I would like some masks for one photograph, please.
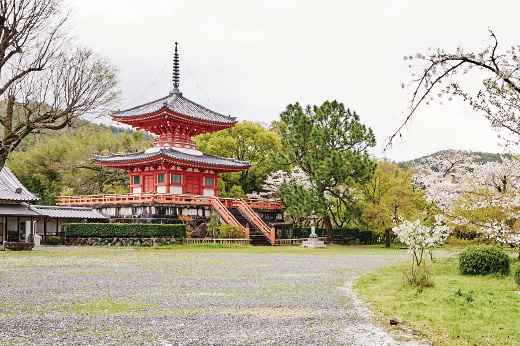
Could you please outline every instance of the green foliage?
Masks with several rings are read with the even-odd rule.
[[[520,285],[520,263],[516,263],[513,268],[513,277],[515,282],[519,287]]]
[[[218,230],[220,223],[219,218],[217,213],[213,212],[210,216],[210,219],[206,224],[207,233],[212,235],[212,238],[215,238],[215,235],[218,234]]]
[[[193,138],[197,145],[198,149],[205,153],[227,157],[236,158],[237,160],[250,161],[252,165],[250,169],[240,172],[228,173],[222,176],[223,184],[218,183],[220,188],[219,195],[225,197],[242,197],[242,195],[261,190],[261,186],[264,182],[268,174],[275,170],[275,167],[269,158],[271,154],[280,152],[281,148],[279,135],[275,132],[265,128],[259,123],[248,121],[243,121],[238,123],[233,127],[228,129],[212,133],[202,134]],[[242,191],[235,190],[235,186],[242,188]]]
[[[333,228],[334,236],[335,241],[343,241],[343,243],[347,243],[352,240],[359,240],[360,243],[365,244],[370,244],[374,243],[374,235],[372,231],[362,231],[356,228]],[[311,227],[293,227],[293,238],[308,238],[311,232]],[[315,231],[318,236],[326,236],[326,229],[317,227]]]
[[[429,270],[425,266],[421,266],[416,268],[409,276],[405,271],[404,273],[407,283],[414,287],[418,287],[422,288],[433,287],[434,285]]]
[[[397,315],[410,326],[428,337],[428,341],[436,345],[507,345],[516,344],[516,340],[520,340],[520,329],[518,329],[518,296],[515,292],[516,286],[508,276],[461,276],[458,270],[458,263],[455,257],[440,258],[428,266],[431,277],[435,283],[435,289],[421,289],[413,286],[402,284],[402,272],[408,270],[409,263],[383,268],[361,277],[356,284],[357,291],[377,309],[389,317]]]
[[[464,247],[466,247],[470,245],[478,245],[479,241],[479,239],[478,238],[469,240],[470,239],[461,239],[461,237],[452,235],[447,238],[444,242],[445,244],[450,245]]]
[[[92,160],[93,154],[101,154],[133,152],[151,147],[151,138],[141,131],[132,131],[118,132],[107,126],[91,124],[83,122],[81,127],[74,129],[66,129],[59,131],[53,131],[51,135],[30,137],[31,145],[26,147],[22,145],[19,150],[11,154],[8,164],[12,171],[18,178],[31,192],[39,194],[41,199],[40,203],[46,205],[54,205],[56,195],[85,195],[105,193],[128,193],[128,175],[126,171],[106,168],[94,164]]]
[[[61,239],[59,237],[55,236],[50,236],[46,238],[46,245],[59,245],[61,243]]]
[[[386,246],[389,247],[394,235],[391,229],[395,226],[394,221],[400,216],[407,218],[413,213],[418,211],[419,207],[416,201],[419,196],[413,189],[412,171],[401,168],[395,163],[380,159],[377,163],[377,167],[371,179],[359,185],[358,190],[362,192],[363,210],[361,219],[366,226],[371,230],[377,234],[385,236]]]
[[[195,244],[192,244],[188,246],[192,248],[217,249],[223,248],[226,249],[234,248],[243,249],[248,247],[252,247],[250,245],[230,244],[210,243],[199,243]]]
[[[245,238],[245,232],[244,227],[237,226],[226,224],[222,224],[218,229],[219,232],[218,235],[219,238],[241,238],[239,239]]]
[[[66,228],[66,236],[71,237],[80,237],[85,238],[90,237],[109,238],[113,237],[134,238],[174,237],[179,238],[186,238],[186,226],[183,224],[132,224],[110,223],[72,223],[70,224],[65,224]]]
[[[284,166],[293,165],[298,166],[309,176],[311,188],[307,189],[300,185],[293,185],[280,192],[288,214],[294,217],[300,218],[314,209],[323,219],[329,238],[333,238],[330,209],[330,199],[325,196],[331,196],[339,201],[347,207],[354,203],[350,187],[359,182],[369,179],[375,168],[375,163],[371,161],[366,148],[375,146],[375,137],[371,129],[360,123],[359,117],[356,113],[346,109],[342,103],[325,101],[321,106],[307,106],[305,110],[297,103],[288,105],[285,111],[280,115],[281,121],[277,124],[282,144],[283,150],[276,158],[277,163]]]
[[[510,271],[510,260],[508,255],[500,248],[493,246],[467,246],[459,255],[459,269],[462,275],[484,275],[493,274],[508,275]]]
[[[238,198],[245,198],[246,196],[246,195],[242,187],[242,186],[235,185],[224,194],[226,195],[221,197]]]
[[[7,238],[6,236],[8,242],[18,242],[19,240],[19,235],[17,231],[9,230],[7,232]]]

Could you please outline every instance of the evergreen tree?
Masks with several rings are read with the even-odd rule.
[[[213,133],[202,134],[193,138],[197,145],[198,149],[205,153],[227,157],[233,157],[239,160],[246,161],[251,161],[252,167],[248,170],[223,174],[219,183],[220,190],[219,195],[225,197],[243,197],[247,194],[260,189],[268,174],[275,170],[275,168],[269,157],[273,153],[278,153],[281,149],[280,138],[276,132],[266,129],[259,123],[248,121],[241,121],[231,128]]]
[[[375,138],[371,129],[360,123],[359,117],[356,113],[346,109],[342,103],[325,101],[321,106],[307,106],[305,110],[297,103],[288,105],[285,111],[280,116],[282,120],[278,124],[278,131],[281,137],[283,150],[276,160],[280,164],[300,167],[309,177],[312,186],[309,190],[300,185],[289,185],[281,192],[287,213],[300,216],[307,215],[313,210],[322,217],[329,239],[333,240],[333,235],[328,198],[332,197],[345,205],[352,205],[353,201],[350,187],[360,182],[370,179],[376,165],[369,157],[366,150],[375,145]]]

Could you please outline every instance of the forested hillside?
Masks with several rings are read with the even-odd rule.
[[[31,192],[39,194],[41,199],[40,204],[55,205],[55,196],[62,195],[83,195],[105,193],[128,193],[128,176],[126,171],[109,169],[94,164],[91,160],[94,154],[124,153],[144,150],[152,146],[152,137],[142,131],[127,130],[120,128],[94,124],[83,121],[73,128],[68,128],[58,131],[51,131],[47,133],[33,134],[27,137],[9,158],[7,164],[19,179]]]
[[[400,167],[405,167],[413,165],[418,165],[422,163],[427,160],[444,157],[448,153],[459,153],[468,156],[476,157],[475,162],[479,163],[496,162],[502,162],[501,157],[511,158],[511,154],[485,153],[487,152],[477,152],[458,150],[444,150],[428,155],[412,160],[398,163]]]

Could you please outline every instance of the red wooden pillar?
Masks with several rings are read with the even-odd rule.
[[[165,178],[164,176],[166,189],[165,192],[167,193],[171,193],[170,186],[171,188],[171,167],[170,165],[166,165],[165,168]]]
[[[187,193],[186,188],[187,190],[187,171],[186,167],[182,167],[182,175],[181,179],[182,187],[182,194],[186,194]]]
[[[220,176],[219,172],[216,172],[214,186],[215,190],[214,190],[215,192],[215,196],[218,197],[219,193],[219,189],[218,185],[219,177]]]

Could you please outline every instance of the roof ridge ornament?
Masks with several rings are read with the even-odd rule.
[[[182,95],[182,94],[179,89],[180,82],[179,71],[179,59],[177,46],[178,44],[179,43],[175,42],[175,49],[173,65],[173,74],[172,78],[173,84],[173,88],[170,94],[171,97],[174,94]]]

